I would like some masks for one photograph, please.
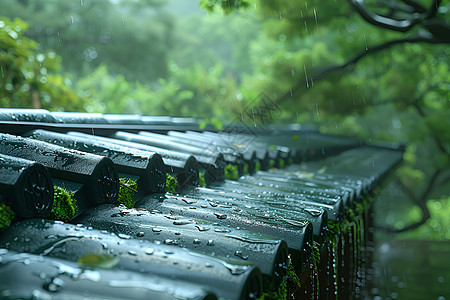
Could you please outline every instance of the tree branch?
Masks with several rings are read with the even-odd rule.
[[[442,153],[447,154],[448,154],[443,143],[435,133],[430,129],[428,124],[426,123],[425,122],[426,128],[427,126],[431,133],[431,136],[434,140],[438,148]],[[416,111],[421,117],[425,118],[426,116],[426,114],[424,110],[420,106],[417,101],[416,101],[412,103],[412,107],[414,107]]]
[[[342,64],[334,65],[327,66],[319,69],[312,74],[309,79],[307,78],[308,86],[305,85],[304,81],[299,82],[288,91],[274,101],[278,105],[289,99],[293,99],[294,94],[301,90],[313,85],[313,83],[318,81],[329,74],[333,72],[338,70],[342,70],[356,63],[367,55],[382,51],[398,44],[413,43],[442,43],[442,41],[434,38],[429,35],[416,34],[417,35],[400,39],[391,40],[370,48],[367,50],[363,51],[351,59],[346,62]]]
[[[427,13],[426,19],[434,18],[437,13],[442,1],[440,0],[433,0],[429,10],[428,11],[428,15]]]
[[[360,14],[362,18],[366,20],[369,23],[381,27],[396,31],[405,32],[409,31],[409,30],[422,21],[421,14],[412,14],[411,18],[403,20],[397,20],[390,18],[384,17],[373,12],[364,4],[364,0],[349,0],[354,9]]]
[[[390,227],[377,226],[377,228],[385,231],[391,233],[400,233],[410,231],[417,228],[426,223],[426,222],[431,216],[428,208],[426,204],[427,199],[433,188],[435,184],[438,177],[443,170],[444,169],[437,169],[432,176],[427,186],[423,192],[420,198],[417,198],[412,191],[408,188],[399,180],[401,186],[402,186],[403,190],[409,197],[413,202],[415,204],[422,210],[422,218],[417,222],[409,225],[401,229],[390,228]]]
[[[421,5],[421,4],[411,0],[402,0],[402,2],[413,8],[415,13],[421,13],[421,14],[426,12],[427,11],[425,7]]]

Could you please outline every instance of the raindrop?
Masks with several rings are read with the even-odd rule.
[[[186,220],[175,220],[174,222],[173,220],[173,225],[186,225],[192,223],[192,221]]]
[[[313,216],[316,217],[320,216],[322,212],[320,210],[307,208],[305,210]]]
[[[306,87],[309,88],[308,75],[307,77],[306,65],[304,65],[305,78],[306,82]]]
[[[279,241],[275,240],[262,240],[251,238],[244,237],[232,235],[225,235],[226,237],[236,239],[241,241],[250,243],[255,244],[273,244],[275,245],[279,243]]]
[[[129,235],[124,234],[120,233],[116,235],[118,236],[118,237],[122,239],[131,239],[131,236]]]
[[[137,237],[142,237],[146,234],[143,232],[138,232],[137,235]]]
[[[153,248],[149,248],[145,250],[145,254],[150,255],[154,254],[154,252],[155,252]]]
[[[318,22],[316,10],[315,9],[313,10],[316,24],[317,31],[318,29]]]
[[[64,285],[64,281],[62,279],[58,278],[54,278],[48,283],[44,284],[44,289],[50,292],[56,292],[62,289]]]
[[[178,243],[174,240],[170,239],[166,239],[165,241],[164,239],[164,244],[171,245],[175,245]]]
[[[214,240],[210,239],[209,241],[208,239],[207,246],[214,246]]]
[[[200,231],[207,231],[211,229],[208,227],[203,227],[199,225],[195,225],[196,228]]]
[[[281,220],[291,225],[299,227],[304,227],[309,223],[306,221],[300,221],[287,219],[283,219]]]
[[[129,250],[128,253],[128,254],[133,256],[137,256],[137,252],[133,250]]]
[[[194,239],[193,244],[199,244],[202,242],[198,239]]]
[[[162,231],[162,229],[160,228],[155,227],[153,228],[152,229],[153,232],[157,232],[158,233]]]
[[[244,260],[247,260],[249,258],[248,255],[244,255],[241,251],[235,251],[234,255]]]
[[[219,219],[226,219],[227,217],[227,215],[226,214],[214,213],[215,216]]]

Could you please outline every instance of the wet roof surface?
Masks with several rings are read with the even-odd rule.
[[[1,201],[12,207],[17,217],[0,235],[0,272],[1,276],[0,293],[4,298],[23,298],[51,299],[55,298],[162,299],[251,299],[277,290],[282,282],[292,277],[291,266],[302,280],[302,288],[293,288],[293,293],[316,296],[320,293],[338,294],[344,298],[362,285],[356,270],[364,261],[363,246],[370,244],[370,210],[373,193],[387,175],[401,160],[402,152],[395,148],[366,145],[357,140],[284,127],[256,132],[235,131],[227,132],[199,131],[196,119],[187,118],[121,116],[2,109],[0,113],[0,181]],[[78,211],[66,220],[53,212],[60,207],[54,199],[56,188],[63,188],[75,196]],[[127,192],[134,196],[134,202],[126,206],[117,202]],[[125,178],[137,181],[136,190],[120,181]],[[343,278],[348,279],[348,283],[338,283]],[[316,255],[322,256],[320,265]]]

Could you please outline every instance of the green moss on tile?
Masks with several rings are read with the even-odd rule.
[[[245,175],[249,173],[249,165],[246,163],[245,162],[243,169],[243,174]]]
[[[200,172],[199,173],[199,186],[205,187],[207,186],[206,183],[204,173]]]
[[[166,191],[170,193],[175,193],[177,185],[178,185],[177,179],[169,174],[166,174]]]
[[[274,168],[275,164],[275,160],[271,159],[269,162],[268,168],[269,170],[273,168]]]
[[[2,230],[5,228],[9,227],[15,217],[15,213],[10,206],[7,205],[3,203],[0,203],[0,230]]]
[[[238,169],[237,166],[231,164],[227,164],[227,165],[225,168],[225,178],[229,180],[237,180],[239,177]]]
[[[283,279],[282,283],[281,283],[276,291],[264,292],[257,300],[287,300],[289,292],[293,292],[301,287],[300,280],[295,269],[292,265],[290,255],[289,256],[287,269],[287,273]]]
[[[78,208],[76,204],[76,200],[73,195],[61,187],[55,186],[54,189],[54,201],[52,210],[49,216],[50,219],[52,219],[66,222],[75,216],[78,211]]]
[[[120,178],[119,182],[120,184],[119,189],[118,202],[124,205],[128,208],[133,208],[135,204],[135,195],[137,192],[138,185],[135,181],[127,178]]]

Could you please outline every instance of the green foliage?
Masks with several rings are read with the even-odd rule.
[[[207,71],[198,63],[186,69],[181,69],[173,62],[170,66],[170,80],[160,79],[157,86],[153,89],[138,82],[128,82],[123,75],[112,76],[106,65],[101,65],[89,76],[78,80],[77,88],[80,96],[90,98],[86,108],[89,112],[121,113],[151,115],[191,116],[195,117],[212,116],[218,115],[231,117],[231,112],[237,109],[240,105],[227,100],[235,96],[236,83],[230,75],[223,75],[223,65],[219,64]],[[221,127],[221,123],[215,118],[208,119],[214,126]],[[216,101],[222,103],[220,107],[216,105]]]
[[[176,189],[178,185],[177,179],[169,174],[166,174],[166,191],[170,193],[175,193]]]
[[[64,57],[63,66],[64,70],[73,72],[77,77],[86,76],[103,62],[108,64],[113,74],[124,74],[129,81],[138,79],[144,82],[150,78],[154,80],[167,74],[167,50],[173,46],[173,20],[160,8],[167,2],[159,0],[136,1],[132,0],[108,1],[70,1],[48,0],[24,0],[22,1],[3,1],[2,6],[2,15],[13,17],[19,17],[25,20],[31,25],[28,34],[41,45],[43,49],[52,49]]]
[[[427,204],[429,210],[432,217],[422,226],[413,231],[403,234],[399,235],[399,238],[405,239],[406,238],[414,239],[437,240],[450,240],[450,196],[445,196],[440,199],[433,199],[428,201]],[[419,220],[421,217],[421,211],[416,207],[412,207],[409,211],[409,216],[410,220]],[[402,224],[397,224],[400,226]]]
[[[135,204],[135,195],[137,191],[138,186],[136,182],[128,178],[120,178],[119,183],[120,184],[119,189],[118,202],[124,205],[128,208],[133,208]]]
[[[212,12],[218,9],[218,8],[222,10],[227,14],[238,10],[242,8],[247,8],[251,5],[248,1],[244,0],[200,0],[200,7],[210,12]]]
[[[27,23],[17,18],[13,20],[0,16],[0,103],[1,107],[48,108],[52,108],[58,110],[65,110],[78,111],[83,110],[83,98],[78,98],[71,88],[71,81],[68,77],[59,73],[60,67],[61,59],[53,50],[41,51],[38,44],[24,35],[29,27]]]
[[[206,187],[207,185],[205,179],[204,173],[200,172],[199,173],[199,186]]]
[[[78,208],[76,204],[76,200],[73,195],[69,193],[64,189],[55,185],[54,190],[54,201],[52,210],[49,216],[50,220],[51,219],[67,222],[78,212]]]
[[[255,163],[255,172],[259,171],[261,168],[261,164],[259,161]]]
[[[0,203],[0,231],[10,226],[11,222],[14,220],[15,216],[15,214],[11,207],[3,203]]]
[[[207,125],[212,125],[214,128],[215,129],[219,131],[222,131],[224,127],[222,122],[219,119],[215,118],[208,118],[210,119],[205,119],[199,124],[199,128],[200,130],[204,130],[205,129]]]
[[[224,171],[225,171],[225,178],[229,180],[236,180],[239,178],[238,167],[234,165],[230,164],[227,164]]]

